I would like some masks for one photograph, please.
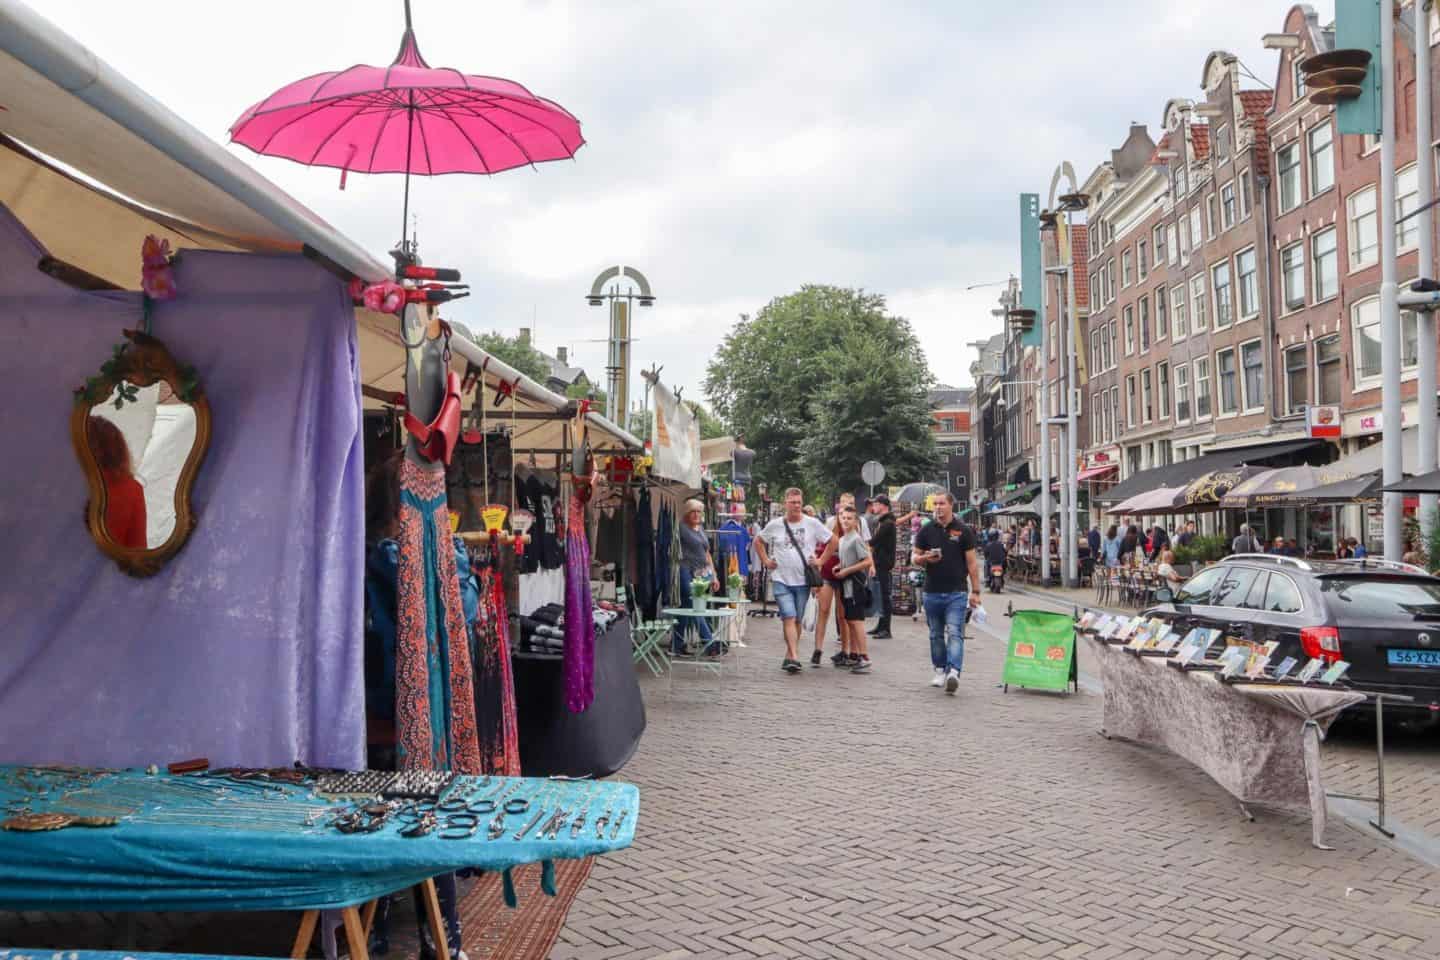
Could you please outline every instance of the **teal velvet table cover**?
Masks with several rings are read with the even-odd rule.
[[[316,797],[307,786],[238,787],[244,811],[259,793],[266,811],[252,822],[196,790],[193,798],[168,795],[159,801],[147,800],[112,827],[72,827],[46,832],[0,832],[0,910],[266,910],[336,908],[358,904],[414,885],[436,874],[471,867],[498,872],[522,864],[603,854],[630,846],[639,812],[639,790],[629,783],[496,777],[480,791],[518,798],[544,798],[525,813],[506,816],[503,836],[488,840],[489,815],[480,817],[479,829],[468,839],[446,840],[434,833],[417,839],[399,836],[403,824],[393,820],[375,834],[341,834],[323,812],[341,802]],[[0,810],[8,817],[21,810],[89,813],[122,796],[132,798],[178,778],[135,771],[117,772],[78,792],[54,791],[38,798],[15,786],[12,767],[0,767]],[[567,824],[554,839],[538,838],[538,824],[522,841],[513,838],[540,810],[577,809],[589,797],[588,824],[573,838]],[[461,777],[445,796],[477,787],[482,778]],[[612,824],[597,838],[595,822],[609,808]]]

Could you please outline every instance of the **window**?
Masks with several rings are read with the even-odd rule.
[[[1235,352],[1233,348],[1227,348],[1216,353],[1216,373],[1218,393],[1218,414],[1223,416],[1238,412],[1240,399],[1238,393],[1239,387],[1237,373]]]
[[[1350,270],[1354,270],[1378,262],[1378,237],[1376,191],[1373,185],[1352,193],[1347,201]]]
[[[1133,374],[1126,377],[1126,424],[1132,428],[1136,425],[1136,409],[1137,403],[1136,378]]]
[[[1237,178],[1239,186],[1239,198],[1240,220],[1248,219],[1252,211],[1253,201],[1250,173],[1248,169],[1241,172]]]
[[[1178,341],[1182,340],[1188,335],[1186,309],[1186,287],[1182,284],[1173,287],[1171,292],[1172,296],[1173,316],[1172,324],[1174,340]]]
[[[1116,321],[1112,320],[1109,325],[1109,331],[1108,348],[1106,352],[1106,369],[1113,368],[1118,362],[1118,325]]]
[[[1107,262],[1107,279],[1106,283],[1108,300],[1113,301],[1116,295],[1115,272],[1115,261],[1112,259]]]
[[[1335,180],[1335,169],[1333,149],[1333,127],[1328,121],[1308,132],[1310,168],[1310,197],[1315,196],[1334,186]]]
[[[1257,339],[1240,345],[1244,410],[1248,412],[1262,410],[1265,406],[1265,385],[1261,341]]]
[[[1418,245],[1419,229],[1419,219],[1413,218],[1402,222],[1402,218],[1416,210],[1418,206],[1418,174],[1416,165],[1411,165],[1398,173],[1396,179],[1396,192],[1397,250],[1404,250]]]
[[[1276,151],[1277,188],[1278,192],[1278,212],[1284,213],[1295,208],[1299,202],[1299,187],[1300,165],[1298,149],[1297,145],[1292,143]]]
[[[1106,436],[1107,441],[1118,438],[1120,431],[1119,409],[1120,411],[1119,387],[1115,386],[1110,389],[1109,416],[1110,433]]]
[[[1100,330],[1092,330],[1089,335],[1090,345],[1090,369],[1092,374],[1097,373],[1103,369],[1101,363]]]
[[[1284,353],[1285,375],[1285,412],[1292,415],[1303,413],[1309,402],[1307,348],[1305,344],[1299,344],[1286,349]]]
[[[1098,394],[1092,394],[1090,425],[1091,441],[1092,445],[1100,443],[1100,429],[1101,417]]]
[[[1334,405],[1341,403],[1342,380],[1341,346],[1339,334],[1315,341],[1316,362],[1317,402],[1323,405]]]
[[[1305,303],[1304,258],[1304,243],[1295,243],[1281,250],[1280,260],[1283,304],[1287,310],[1294,310],[1303,307]]]
[[[1207,326],[1205,276],[1203,272],[1191,278],[1190,282],[1191,328],[1195,333],[1205,330]]]
[[[1121,285],[1122,289],[1130,286],[1132,279],[1132,268],[1131,251],[1127,249],[1121,254]]]
[[[1202,217],[1201,208],[1197,205],[1190,210],[1189,217],[1189,230],[1192,247],[1198,248],[1203,241],[1201,217]]]
[[[1212,596],[1222,575],[1227,568],[1216,564],[1203,570],[1180,587],[1175,597],[1175,604],[1200,605],[1210,605]]]
[[[1204,357],[1194,360],[1195,410],[1195,419],[1209,419],[1211,412],[1210,379],[1208,357]]]
[[[1151,339],[1151,323],[1148,297],[1142,297],[1138,302],[1139,311],[1138,322],[1139,328],[1140,348],[1142,352],[1149,351]]]
[[[1215,159],[1217,164],[1226,162],[1230,156],[1229,141],[1229,130],[1228,126],[1221,126],[1216,130],[1214,138],[1214,145]]]
[[[1172,222],[1165,227],[1165,246],[1168,256],[1168,263],[1174,265],[1178,262],[1179,252],[1179,247],[1177,226]]]
[[[1264,609],[1270,612],[1291,613],[1298,613],[1302,607],[1301,595],[1294,581],[1288,577],[1277,573],[1271,573],[1263,601]]]
[[[1158,225],[1153,228],[1152,233],[1154,256],[1154,263],[1158,265],[1166,261],[1166,251],[1167,249],[1165,240],[1166,230],[1165,226]]]
[[[1294,95],[1293,99],[1297,101],[1306,96],[1308,91],[1305,80],[1305,75],[1301,68],[1303,56],[1299,50],[1290,55],[1290,62]]]
[[[1149,269],[1148,248],[1148,242],[1144,240],[1140,240],[1137,244],[1137,279],[1144,279],[1147,275]]]
[[[1170,414],[1169,362],[1162,362],[1157,365],[1157,381],[1158,415],[1161,420],[1168,419]]]
[[[1215,589],[1210,600],[1210,605],[1237,607],[1241,606],[1261,572],[1250,568],[1232,566],[1227,568],[1225,575]]]
[[[1315,302],[1321,302],[1337,296],[1339,287],[1338,270],[1337,239],[1336,228],[1332,227],[1315,234],[1312,238],[1312,268]]]
[[[1188,262],[1191,245],[1189,220],[1188,215],[1183,215],[1178,222],[1178,227],[1180,262],[1183,264]]]
[[[1163,285],[1154,289],[1155,313],[1155,337],[1157,341],[1168,338],[1169,328],[1167,290]]]
[[[1186,168],[1182,165],[1177,168],[1175,176],[1177,196],[1184,196],[1187,192],[1187,183]]]
[[[1356,382],[1380,378],[1382,366],[1379,299],[1373,297],[1356,303],[1353,308],[1355,372]],[[1403,309],[1400,313],[1402,341],[1402,370],[1415,368],[1418,361],[1418,342],[1416,314]]]
[[[1227,230],[1233,227],[1237,219],[1238,214],[1234,183],[1233,181],[1224,185],[1221,190],[1221,211],[1223,228]]]
[[[1141,389],[1143,422],[1147,424],[1153,422],[1154,416],[1152,371],[1147,367],[1141,371]]]
[[[1211,194],[1206,200],[1208,234],[1209,238],[1213,240],[1217,236],[1220,231],[1219,226],[1217,198],[1215,194]]]
[[[1177,422],[1187,422],[1190,418],[1190,404],[1189,367],[1183,363],[1175,366],[1175,416]]]
[[[1125,355],[1129,356],[1133,354],[1135,350],[1135,341],[1134,310],[1133,305],[1127,305],[1123,310],[1125,333]]]
[[[1214,296],[1214,325],[1217,330],[1230,325],[1233,319],[1230,267],[1229,260],[1224,260],[1212,267],[1211,273]]]
[[[1053,362],[1057,356],[1057,346],[1058,338],[1057,321],[1052,320],[1048,324],[1048,359]]]
[[[1098,291],[1098,287],[1097,280],[1098,274],[1093,272],[1089,274],[1089,283],[1088,290],[1093,292]],[[1098,293],[1092,293],[1092,295],[1096,297],[1098,307]]]
[[[1238,290],[1240,319],[1247,319],[1258,315],[1260,302],[1258,295],[1255,248],[1251,247],[1236,254],[1235,265]]]

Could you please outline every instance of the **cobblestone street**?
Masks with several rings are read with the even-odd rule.
[[[650,728],[622,777],[640,785],[644,799],[635,847],[597,862],[554,951],[556,958],[731,956],[798,957],[1184,957],[1327,958],[1430,957],[1440,954],[1440,875],[1336,817],[1330,823],[1331,853],[1310,848],[1308,819],[1289,813],[1262,812],[1249,824],[1229,796],[1198,770],[1159,751],[1099,738],[1100,697],[1002,691],[998,685],[1007,621],[994,604],[995,621],[967,645],[967,672],[955,698],[931,687],[923,626],[899,619],[894,640],[873,642],[874,673],[858,677],[823,666],[792,677],[779,672],[779,622],[753,618],[739,679],[690,675],[644,680]]]

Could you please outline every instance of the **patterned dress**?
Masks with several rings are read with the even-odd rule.
[[[398,766],[402,769],[439,769],[471,774],[483,774],[476,724],[472,666],[455,557],[451,544],[444,467],[424,467],[406,458],[401,465],[401,484],[396,653],[396,741]]]

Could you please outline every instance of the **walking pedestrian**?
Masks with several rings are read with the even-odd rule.
[[[1117,525],[1112,524],[1108,529],[1103,545],[1104,564],[1108,568],[1118,568],[1121,564],[1120,557],[1122,542]]]
[[[811,579],[818,575],[818,562],[815,556],[815,546],[827,543],[832,538],[829,530],[815,518],[804,513],[803,491],[792,487],[784,493],[785,515],[769,522],[754,543],[760,562],[771,572],[775,598],[783,626],[786,652],[781,668],[792,674],[799,672],[798,647],[802,619],[810,599]],[[807,578],[806,568],[814,568],[814,574]]]
[[[890,639],[893,608],[893,590],[892,575],[896,560],[896,523],[888,496],[882,494],[871,501],[872,514],[875,518],[870,543],[880,597],[880,611],[877,623],[870,636],[877,639]]]
[[[872,664],[868,655],[868,641],[863,628],[868,597],[868,577],[873,568],[871,552],[866,542],[856,508],[852,504],[842,506],[838,516],[841,534],[838,543],[839,568],[835,571],[840,584],[836,592],[842,607],[842,630],[851,653],[850,667],[852,673],[868,673]]]
[[[845,493],[836,506],[836,514],[825,525],[832,537],[823,544],[817,545],[816,554],[822,582],[812,593],[818,604],[813,649],[810,665],[814,668],[821,666],[826,631],[833,613],[840,650],[830,657],[833,665],[840,668],[851,666],[854,654],[848,642],[848,633],[844,627],[840,597],[841,579],[836,575],[840,564],[838,552],[839,514],[847,505]],[[853,508],[853,496],[847,504]]]
[[[954,497],[946,492],[936,496],[934,520],[922,528],[914,544],[912,562],[926,567],[926,588],[924,604],[929,629],[933,675],[930,685],[945,688],[948,694],[955,694],[963,666],[963,631],[968,605],[980,606],[980,573],[974,541],[967,528],[953,516]]]
[[[1092,525],[1086,537],[1090,547],[1092,557],[1098,558],[1101,554],[1102,541],[1103,539],[1098,525]]]

